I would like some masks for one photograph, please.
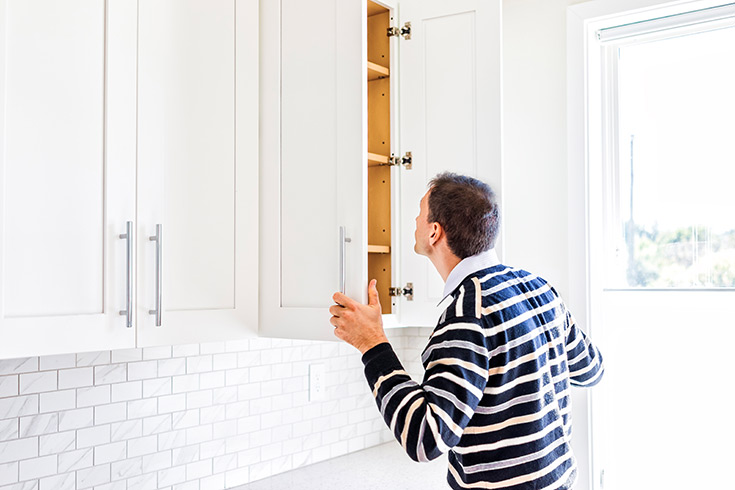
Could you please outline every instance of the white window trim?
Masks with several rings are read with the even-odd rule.
[[[602,44],[610,42],[617,44],[647,40],[651,37],[668,37],[685,33],[708,31],[721,27],[730,27],[735,16],[735,3],[729,3],[724,5],[703,8],[678,15],[668,16],[663,16],[640,22],[630,22],[615,26],[604,27],[597,30],[598,38]]]
[[[662,0],[594,0],[567,7],[567,127],[568,175],[569,291],[567,299],[579,322],[586,326],[596,343],[604,346],[603,331],[595,331],[595,326],[600,324],[599,314],[603,288],[604,232],[601,220],[589,218],[601,216],[605,209],[618,209],[611,206],[604,206],[604,199],[613,199],[602,187],[604,168],[610,169],[610,165],[601,165],[600,158],[613,159],[618,148],[603,148],[603,131],[615,131],[615,112],[607,110],[608,119],[603,123],[602,79],[600,67],[605,62],[597,35],[599,29],[721,5],[729,2],[725,0],[690,0],[673,2]],[[575,452],[580,468],[589,467],[588,478],[579,480],[579,490],[600,490],[601,468],[596,468],[596,459],[592,455],[601,451],[601,445],[595,439],[596,427],[599,423],[593,416],[594,390],[585,390],[584,394],[574,398],[575,414],[586,413],[588,420],[575,419],[575,433],[585,436],[586,447],[575,446]]]

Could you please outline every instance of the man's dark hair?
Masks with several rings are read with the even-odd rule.
[[[494,246],[498,231],[500,216],[495,194],[490,186],[479,180],[471,177],[448,172],[437,174],[429,183],[430,191],[428,199],[428,223],[437,222],[444,228],[450,250],[461,259],[486,251]]]

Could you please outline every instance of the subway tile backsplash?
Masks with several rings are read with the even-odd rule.
[[[363,376],[359,353],[344,343],[257,338],[230,342],[145,348],[0,360],[0,490],[109,490],[138,489],[201,490],[230,488],[309,464],[373,446],[393,439],[379,415]],[[410,328],[387,332],[407,371],[419,380],[422,372],[420,354],[432,329]],[[325,397],[320,401],[308,401],[308,371],[311,363],[326,365]]]

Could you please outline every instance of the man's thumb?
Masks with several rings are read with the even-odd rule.
[[[379,296],[376,285],[377,285],[377,279],[372,279],[369,285],[368,290],[368,304],[371,306],[380,306],[379,300]]]

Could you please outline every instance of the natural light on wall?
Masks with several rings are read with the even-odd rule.
[[[735,127],[735,27],[618,47],[618,159],[617,178],[612,182],[618,209],[617,237],[610,251],[613,264],[606,282],[608,288],[662,288],[735,287]]]

